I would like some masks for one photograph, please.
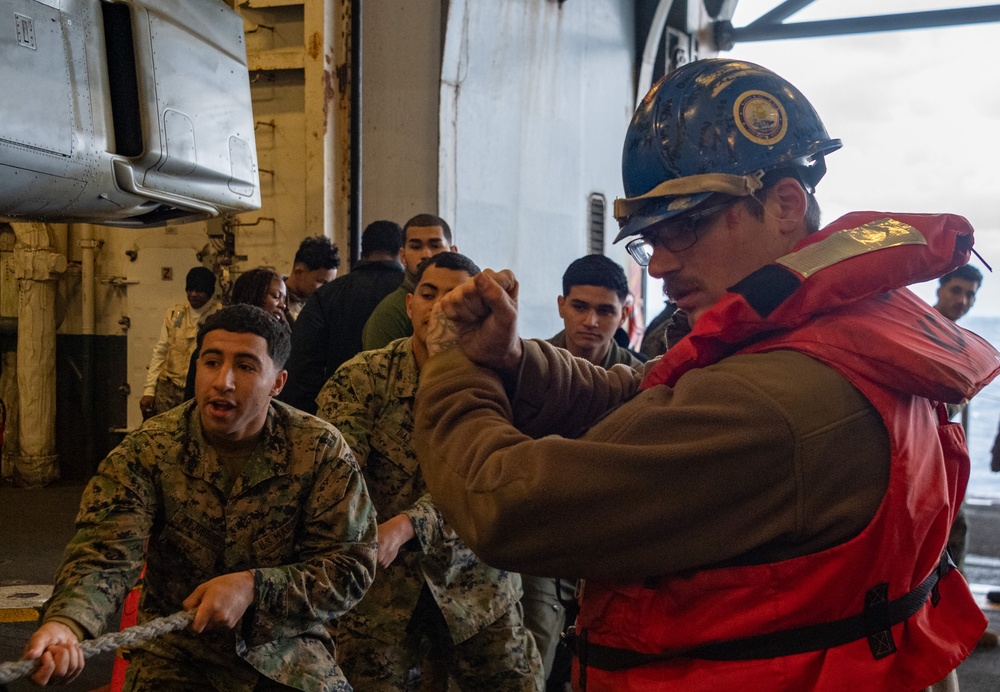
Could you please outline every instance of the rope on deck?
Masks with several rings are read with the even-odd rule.
[[[151,620],[143,624],[134,626],[119,632],[112,632],[92,640],[86,640],[78,644],[86,659],[97,655],[115,650],[121,647],[127,647],[158,636],[181,629],[189,624],[193,619],[195,610],[186,612],[180,611],[171,615]],[[29,675],[35,671],[39,664],[39,659],[0,663],[0,685]]]

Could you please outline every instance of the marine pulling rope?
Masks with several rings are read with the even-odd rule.
[[[192,621],[196,610],[180,611],[171,615],[151,620],[143,624],[134,626],[122,631],[109,633],[95,639],[83,641],[79,645],[86,659],[100,654],[113,651],[121,647],[126,647],[185,627]],[[39,666],[39,659],[0,663],[0,684],[4,684],[31,674]]]

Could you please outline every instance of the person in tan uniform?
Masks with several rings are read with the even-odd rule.
[[[222,306],[212,299],[215,289],[216,279],[212,271],[204,267],[194,267],[187,274],[185,288],[188,302],[175,305],[167,310],[158,340],[151,357],[142,396],[139,403],[144,420],[175,407],[184,401],[184,391],[190,360],[195,349],[198,326],[207,317]]]
[[[338,247],[326,236],[313,236],[303,239],[294,257],[292,272],[284,280],[287,290],[286,320],[292,325],[305,303],[319,288],[336,279],[340,263]]]

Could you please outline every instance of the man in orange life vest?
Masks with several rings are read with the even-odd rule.
[[[577,690],[721,690],[955,689],[955,669],[974,646],[987,622],[943,549],[968,478],[968,456],[961,427],[948,422],[942,403],[968,399],[997,374],[1000,357],[985,341],[940,318],[904,286],[942,275],[970,258],[973,231],[962,217],[855,212],[820,230],[813,190],[825,171],[824,155],[839,148],[801,92],[776,74],[751,63],[714,59],[686,64],[655,85],[632,117],[623,152],[624,198],[614,208],[631,255],[665,283],[665,292],[691,317],[692,333],[640,373],[618,365],[606,372],[538,341],[517,338],[517,281],[509,271],[482,273],[442,299],[417,397],[415,443],[430,491],[447,519],[478,555],[494,566],[533,574],[586,578],[576,628]]]

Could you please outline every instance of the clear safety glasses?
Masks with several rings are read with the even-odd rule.
[[[729,198],[724,201],[677,216],[655,225],[654,229],[628,242],[626,248],[633,259],[641,266],[648,266],[655,247],[660,246],[673,253],[678,253],[693,247],[698,240],[698,233],[717,215],[735,203],[740,198]]]

